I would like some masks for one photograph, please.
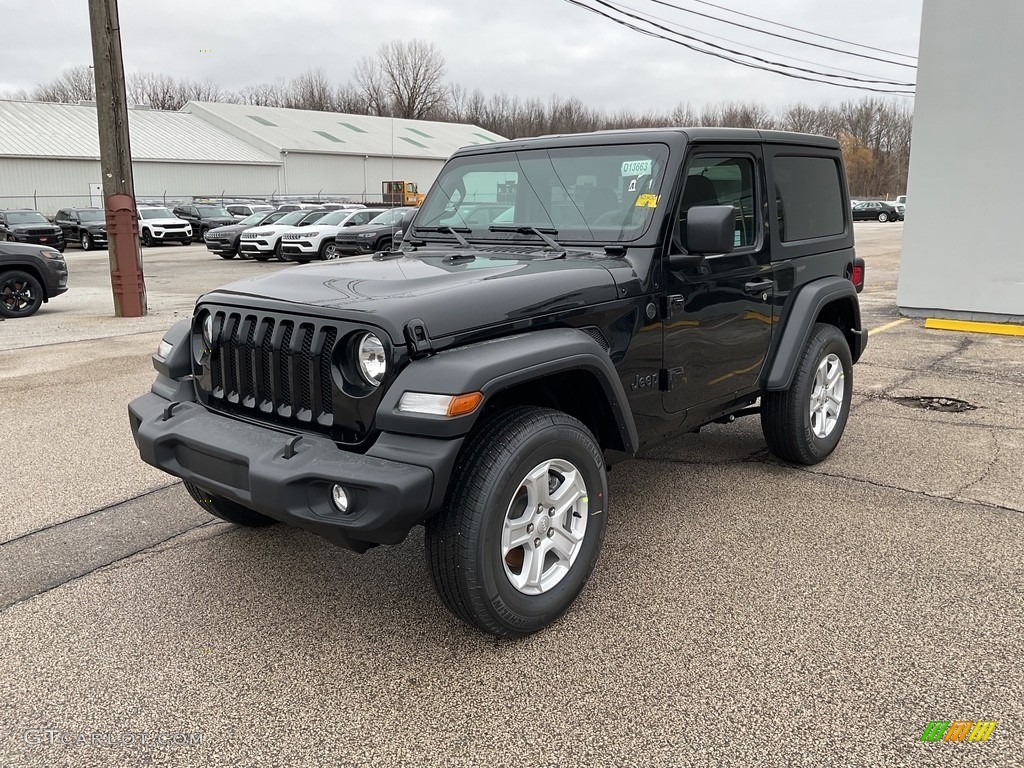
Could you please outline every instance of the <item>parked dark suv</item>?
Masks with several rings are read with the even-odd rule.
[[[187,204],[173,208],[174,215],[190,223],[192,230],[192,235],[195,242],[203,242],[207,231],[211,229],[237,223],[237,219],[225,208],[217,205],[201,204]]]
[[[88,251],[94,248],[105,248],[107,244],[107,235],[105,213],[103,209],[93,207],[60,209],[54,217],[54,224],[61,228],[65,241],[72,243],[78,242],[84,251]]]
[[[27,209],[14,209],[10,210],[0,210],[0,239],[12,242],[44,245],[62,252],[66,246],[61,228],[51,223],[43,214],[38,211]]]
[[[68,270],[62,253],[53,247],[6,242],[0,242],[0,319],[27,317],[35,314],[44,303],[68,290]]]
[[[565,612],[583,588],[597,560],[609,514],[630,515],[608,501],[608,466],[703,425],[758,414],[769,451],[786,463],[811,466],[835,450],[850,415],[854,365],[867,345],[857,300],[865,269],[856,252],[840,144],[827,137],[754,130],[701,128],[624,131],[525,139],[463,148],[448,160],[405,234],[402,250],[301,266],[239,282],[199,297],[193,317],[171,327],[154,359],[156,383],[129,406],[131,428],[144,461],[179,477],[203,509],[242,526],[294,523],[355,551],[402,541],[414,526],[424,524],[428,567],[442,601],[462,619],[494,635],[525,635],[545,627]],[[460,207],[499,202],[509,208],[487,224],[461,226]],[[766,503],[754,488],[751,503]],[[680,489],[681,499],[702,489]]]
[[[335,236],[336,251],[343,254],[364,254],[387,250],[392,244],[396,236],[400,236],[407,228],[418,209],[414,207],[398,207],[382,213],[365,225],[347,228]]]

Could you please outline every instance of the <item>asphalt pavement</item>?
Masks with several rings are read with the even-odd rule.
[[[608,534],[594,576],[570,614],[544,633],[512,642],[481,636],[450,616],[432,591],[419,530],[400,545],[355,556],[295,528],[239,529],[204,515],[176,481],[139,461],[127,427],[126,403],[153,380],[149,357],[169,323],[188,314],[198,293],[238,277],[283,266],[221,260],[196,247],[164,246],[145,253],[152,314],[136,320],[112,319],[105,254],[67,250],[73,288],[30,319],[0,324],[0,469],[5,512],[0,524],[0,766],[999,766],[1024,766],[1024,471],[1024,339],[933,331],[895,313],[895,292],[902,224],[857,224],[858,252],[867,259],[864,324],[875,331],[854,375],[854,408],[844,439],[831,459],[813,468],[786,467],[767,455],[756,417],[681,437],[611,471]],[[922,742],[927,723],[944,720],[996,720],[997,727],[984,743]]]

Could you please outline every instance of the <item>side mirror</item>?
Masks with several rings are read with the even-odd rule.
[[[689,253],[669,255],[669,268],[677,269],[700,264],[707,255],[732,253],[735,242],[735,207],[727,205],[694,206],[687,212],[686,239]]]

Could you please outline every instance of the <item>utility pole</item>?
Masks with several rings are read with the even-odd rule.
[[[138,317],[147,314],[147,302],[139,240],[130,147],[127,104],[117,4],[117,0],[88,0],[93,53],[101,169],[109,248],[109,258],[115,315],[119,317]]]

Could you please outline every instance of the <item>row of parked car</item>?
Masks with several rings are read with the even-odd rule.
[[[264,261],[274,258],[286,261],[306,262],[319,259],[329,260],[348,255],[372,253],[388,249],[406,232],[416,211],[417,207],[376,208],[364,207],[337,209],[323,208],[255,213],[238,223],[209,230],[204,238],[208,249],[228,260],[236,256]]]

